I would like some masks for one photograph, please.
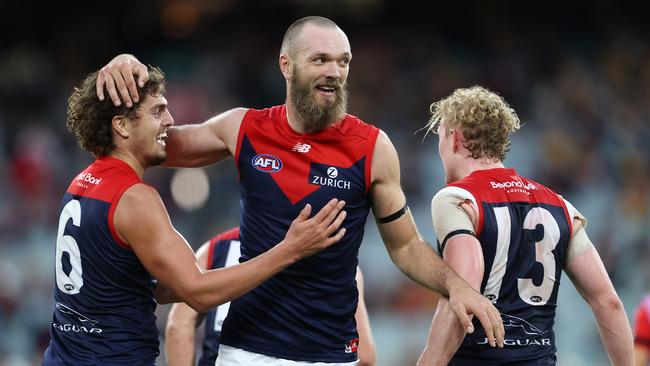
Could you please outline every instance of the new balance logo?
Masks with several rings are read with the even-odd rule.
[[[311,147],[311,145],[300,142],[298,142],[292,149],[292,151],[296,151],[302,153],[306,153],[310,151]]]

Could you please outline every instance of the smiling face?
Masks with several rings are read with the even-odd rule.
[[[139,160],[143,167],[147,167],[159,165],[166,160],[167,156],[165,149],[165,141],[167,137],[167,128],[173,125],[174,121],[167,107],[167,99],[162,95],[147,95],[144,101],[139,105],[135,117],[129,118],[131,139],[130,146],[133,155]]]
[[[300,31],[286,57],[288,61],[288,67],[286,71],[289,101],[296,110],[301,121],[305,124],[306,130],[313,132],[321,130],[342,119],[347,111],[347,78],[349,70],[349,64],[352,57],[348,40],[344,33],[337,27],[325,27],[307,23]]]

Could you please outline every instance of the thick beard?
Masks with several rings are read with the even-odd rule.
[[[307,133],[312,133],[322,130],[343,119],[347,110],[348,93],[346,84],[341,84],[339,80],[328,78],[325,84],[336,87],[336,96],[335,100],[332,104],[322,105],[316,101],[311,83],[307,80],[302,80],[301,76],[297,68],[295,68],[291,80],[291,87],[289,91],[289,96],[292,103],[296,108],[300,120],[303,121]]]

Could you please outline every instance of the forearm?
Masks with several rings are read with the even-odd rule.
[[[196,124],[173,127],[169,128],[167,132],[168,137],[166,141],[166,146],[167,158],[163,165],[169,167],[201,167],[210,165],[221,161],[227,158],[230,154],[226,148],[208,139],[209,133],[205,124]]]
[[[157,303],[161,305],[165,304],[181,302],[182,301],[181,297],[169,288],[160,282],[157,282],[156,286],[154,290],[154,297]]]
[[[448,297],[450,289],[454,287],[456,282],[462,281],[458,276],[426,242],[420,239],[417,239],[408,244],[389,251],[389,254],[392,260],[400,269],[405,274],[410,278],[421,285]]]
[[[433,318],[426,345],[424,350],[418,361],[418,366],[428,366],[447,365],[460,346],[465,336],[465,332],[461,324],[456,316],[451,309],[447,299],[441,298],[439,302]]]
[[[190,294],[191,301],[186,301],[190,306],[200,313],[239,297],[258,286],[271,277],[298,260],[295,254],[290,251],[284,244],[280,243],[266,252],[244,263],[231,267],[204,272],[199,281],[191,288],[192,294]]]
[[[185,316],[190,313],[195,312],[184,304],[180,303],[172,306],[165,333],[165,350],[167,361],[170,366],[193,366],[194,362],[196,315],[192,316]]]
[[[607,302],[593,304],[592,308],[597,320],[600,335],[611,362],[614,366],[634,366],[633,337],[632,332],[622,304],[617,298]]]

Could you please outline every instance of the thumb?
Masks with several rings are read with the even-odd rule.
[[[296,218],[295,221],[297,222],[301,222],[306,221],[309,217],[311,213],[311,206],[310,204],[306,204],[305,207],[304,207]]]

